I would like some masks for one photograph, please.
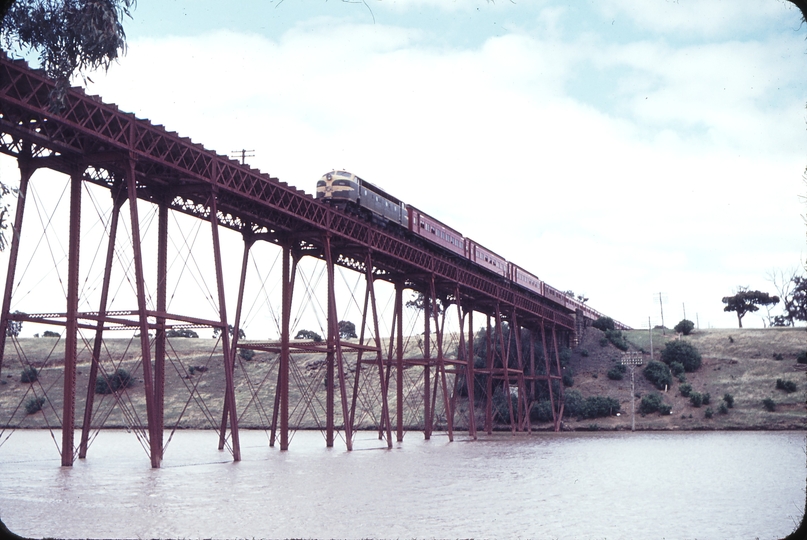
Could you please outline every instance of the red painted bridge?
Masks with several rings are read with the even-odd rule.
[[[62,327],[65,349],[60,420],[62,465],[71,465],[75,457],[85,457],[93,429],[104,427],[94,417],[97,379],[110,380],[114,370],[103,364],[104,334],[117,329],[135,329],[147,418],[131,420],[155,468],[159,466],[165,449],[164,398],[170,330],[209,327],[220,330],[220,357],[226,379],[216,424],[220,449],[227,445],[236,461],[240,459],[239,411],[235,392],[240,349],[272,353],[277,357],[269,391],[254,387],[249,401],[272,400],[265,426],[284,451],[290,441],[290,393],[294,395],[293,355],[302,352],[323,354],[325,396],[323,433],[329,447],[341,431],[348,449],[352,448],[360,380],[371,380],[381,416],[374,425],[387,445],[403,440],[408,407],[418,409],[426,438],[430,437],[438,414],[452,440],[460,387],[469,405],[466,423],[469,437],[476,438],[478,415],[487,431],[493,430],[493,395],[498,387],[514,399],[506,399],[511,431],[531,430],[529,412],[541,387],[548,393],[554,429],[558,430],[563,412],[560,349],[571,344],[584,326],[601,314],[549,287],[543,296],[518,286],[458,256],[401,231],[383,227],[322,202],[286,183],[214,152],[75,88],[68,93],[64,109],[51,113],[48,100],[54,85],[43,73],[28,68],[24,61],[0,58],[0,152],[17,159],[21,176],[0,322],[0,370],[7,369],[11,340],[18,352],[24,346],[10,329],[21,321]],[[37,313],[12,312],[20,250],[32,241],[25,235],[26,207],[32,174],[43,167],[69,176],[65,298],[51,298],[53,308]],[[216,317],[169,312],[167,306],[169,215],[173,212],[209,222],[213,256],[203,262],[215,276]],[[279,340],[275,342],[238,342],[251,249],[262,241],[281,249]],[[326,338],[320,343],[290,339],[294,293],[299,287],[298,264],[305,256],[320,260],[327,276]],[[90,259],[81,248],[83,195],[90,186],[108,189],[111,196],[106,255]],[[364,296],[358,340],[340,339],[335,273],[340,266],[364,276]],[[134,300],[129,309],[108,310],[119,222],[127,216]],[[239,232],[244,241],[240,280],[233,318],[227,314],[220,228]],[[415,358],[407,351],[403,309],[405,289],[422,293],[423,342]],[[104,270],[95,311],[82,311],[81,277],[89,264]],[[376,291],[379,280],[394,285],[391,333],[381,340]],[[157,210],[156,253],[144,253],[143,203]],[[473,314],[487,320],[484,361],[474,364]],[[86,388],[77,388],[77,355],[82,343],[93,354]],[[76,392],[86,393],[80,443],[75,444]],[[445,353],[447,311],[457,320],[452,354]],[[407,395],[405,372],[418,373],[419,399],[414,403]],[[150,284],[144,264],[156,258],[156,281]],[[18,417],[2,419],[4,432],[19,427],[23,422]],[[48,387],[33,382],[30,391],[47,397]],[[314,392],[301,392],[305,407],[317,399]],[[349,369],[345,358],[355,358],[355,367]],[[16,354],[26,368],[26,354]],[[197,387],[188,387],[192,399]]]

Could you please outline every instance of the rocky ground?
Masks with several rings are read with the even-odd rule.
[[[653,335],[653,354],[656,359],[665,340],[686,339],[704,355],[701,369],[685,375],[695,391],[711,394],[712,404],[696,408],[680,393],[678,380],[662,394],[664,401],[672,406],[672,415],[639,415],[637,403],[636,430],[759,429],[805,429],[805,390],[807,386],[807,365],[796,363],[796,356],[807,349],[806,329],[772,329],[697,330],[687,338],[657,329]],[[55,338],[30,338],[8,343],[0,381],[0,425],[8,427],[57,427],[61,425],[63,390],[63,342]],[[220,425],[225,387],[220,345],[213,339],[171,339],[166,367],[165,428],[209,428]],[[608,429],[631,429],[630,372],[620,381],[610,380],[606,374],[623,353],[610,344],[601,345],[602,332],[590,327],[572,353],[567,369],[573,371],[573,388],[585,396],[606,396],[619,400],[622,411],[619,416],[591,419],[564,418],[564,430]],[[108,375],[121,366],[133,374],[133,385],[124,391],[106,395],[96,394],[92,426],[125,428],[145,424],[146,415],[143,394],[143,374],[137,342],[121,339],[107,340],[101,366]],[[278,355],[272,352],[257,352],[250,360],[240,358],[235,373],[236,399],[241,427],[262,428],[272,423]],[[313,429],[324,425],[326,396],[324,355],[314,353],[296,353],[292,357],[290,405],[291,425]],[[359,378],[355,417],[358,426],[373,429],[380,421],[379,378],[377,367],[364,365]],[[405,423],[410,430],[422,427],[422,368],[411,368],[403,375],[406,398]],[[86,397],[90,354],[86,347],[80,352],[76,394],[76,424],[81,426]],[[650,338],[648,330],[626,332],[632,350],[644,351],[644,363],[650,360]],[[346,355],[347,402],[350,406],[356,374],[356,354]],[[635,371],[635,393],[642,395],[655,391],[638,366]],[[467,402],[458,398],[456,423],[459,429],[468,424]],[[20,381],[25,364],[39,369],[39,379],[33,384]],[[736,398],[727,415],[717,413],[721,397],[728,392]],[[46,399],[41,411],[26,415],[25,404],[37,396]],[[797,391],[789,394],[775,388],[779,377],[797,383]],[[770,397],[777,403],[774,413],[763,408],[762,399]],[[337,424],[341,422],[342,405],[337,388],[336,397]],[[396,402],[392,391],[389,402],[394,421]],[[704,417],[707,406],[715,410],[712,418]],[[441,391],[437,393],[438,411],[442,409]],[[481,425],[483,411],[477,410],[477,424]],[[537,424],[536,429],[550,429],[550,424]],[[438,424],[444,425],[445,417],[438,413]],[[394,375],[389,388],[395,388]]]

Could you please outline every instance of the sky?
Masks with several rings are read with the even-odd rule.
[[[105,73],[93,73],[87,91],[224,155],[240,149],[254,150],[247,163],[312,194],[319,176],[333,169],[347,169],[435,217],[559,289],[586,295],[592,307],[634,328],[660,324],[662,308],[667,328],[686,317],[702,328],[736,328],[736,315],[723,312],[722,298],[744,286],[776,293],[768,277],[772,271],[802,268],[805,257],[805,196],[807,72],[807,30],[794,6],[782,0],[602,0],[597,2],[448,0],[278,1],[139,0],[132,19],[126,21],[127,53]],[[763,327],[765,309],[745,317],[744,326]]]

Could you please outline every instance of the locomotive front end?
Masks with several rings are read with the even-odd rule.
[[[356,202],[359,196],[359,187],[355,175],[346,171],[332,171],[323,175],[317,183],[316,194],[316,198],[336,202],[349,201]]]

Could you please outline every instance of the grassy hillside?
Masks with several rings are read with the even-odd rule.
[[[807,349],[807,332],[803,329],[776,329],[700,330],[684,338],[698,348],[704,358],[702,368],[685,376],[694,391],[711,394],[711,404],[696,408],[680,394],[678,381],[660,395],[672,408],[671,415],[639,415],[637,404],[636,429],[804,429],[807,382],[807,364],[796,364],[796,356]],[[58,427],[61,423],[63,392],[63,341],[53,338],[31,338],[8,344],[0,382],[0,425],[19,427]],[[220,348],[215,339],[171,339],[166,367],[165,428],[207,428],[220,425],[224,394],[224,373]],[[610,380],[606,374],[617,362],[622,353],[611,344],[601,345],[602,332],[589,327],[566,367],[574,373],[574,385],[566,390],[578,390],[584,397],[603,396],[619,400],[623,412],[618,416],[594,419],[565,418],[564,429],[630,429],[631,392],[629,371],[621,381]],[[143,395],[143,374],[139,356],[139,343],[119,338],[105,341],[103,368],[109,375],[120,366],[133,374],[133,386],[117,394],[97,395],[93,426],[122,427],[145,424],[146,413]],[[275,393],[278,354],[258,351],[250,360],[240,359],[235,374],[237,408],[241,427],[256,428],[270,425]],[[324,355],[301,352],[292,356],[290,412],[292,426],[313,428],[324,425],[326,396]],[[380,421],[379,380],[377,369],[365,364],[360,379],[356,420],[360,427],[373,429]],[[411,368],[403,375],[407,401],[404,423],[411,429],[422,427],[422,368]],[[80,351],[76,395],[76,423],[81,426],[90,368],[88,345]],[[643,350],[645,363],[650,360],[650,337],[648,331],[626,332],[632,350]],[[643,366],[635,369],[636,394],[645,395],[656,390],[643,375]],[[677,338],[671,331],[654,330],[653,350],[656,360],[665,341]],[[21,382],[23,359],[39,369],[39,380],[33,384]],[[346,376],[349,403],[356,371],[356,357],[347,354]],[[42,411],[26,415],[23,405],[34,396],[46,397]],[[467,424],[467,402],[458,398],[455,424],[460,429]],[[734,407],[726,414],[718,414],[718,407],[725,392],[734,395]],[[776,388],[776,379],[795,381],[798,390],[790,394]],[[773,398],[777,409],[772,412],[763,408],[762,399]],[[336,422],[341,424],[341,401],[336,391]],[[393,417],[396,405],[394,390],[388,400]],[[705,418],[707,406],[714,410],[713,418]],[[482,411],[477,409],[477,426],[482,424]],[[441,391],[438,395],[438,412],[442,410]],[[549,429],[549,424],[536,424],[537,429]],[[395,389],[394,374],[389,387]],[[438,414],[438,425],[445,420]]]
[[[696,408],[679,391],[680,383],[674,377],[672,387],[660,392],[665,402],[672,406],[672,413],[664,416],[654,413],[643,416],[638,414],[639,399],[636,399],[636,428],[641,429],[800,429],[806,428],[805,399],[807,387],[807,365],[796,363],[796,357],[807,349],[807,331],[803,328],[771,328],[767,329],[719,329],[697,330],[690,336],[680,337],[671,331],[653,330],[653,357],[658,361],[663,344],[672,339],[686,340],[696,347],[704,359],[699,371],[685,374],[694,391],[711,394],[711,404]],[[618,417],[582,420],[566,419],[565,424],[568,429],[585,429],[595,424],[600,428],[630,428],[630,375],[628,371],[620,382],[607,378],[607,371],[618,362],[622,352],[611,345],[601,346],[602,331],[588,328],[579,348],[573,351],[569,366],[574,374],[574,387],[585,396],[601,395],[618,399],[623,413]],[[650,334],[648,330],[635,330],[625,333],[632,350],[643,350],[645,365],[650,359]],[[641,396],[658,390],[643,376],[643,365],[635,368],[635,391]],[[734,405],[727,414],[718,414],[718,407],[725,392],[734,395]],[[797,384],[797,391],[790,394],[776,388],[776,379],[790,380]],[[777,404],[774,412],[767,411],[761,402],[770,397]],[[715,412],[711,419],[705,417],[707,406]]]

